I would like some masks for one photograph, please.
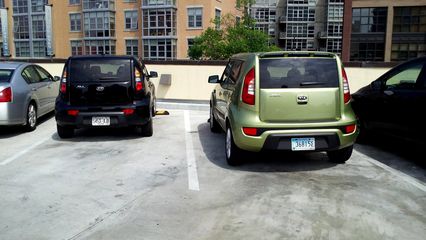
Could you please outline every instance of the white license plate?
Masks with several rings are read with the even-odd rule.
[[[300,151],[315,150],[315,138],[291,138],[291,143],[292,151]]]
[[[92,126],[109,126],[110,124],[110,117],[92,117]]]

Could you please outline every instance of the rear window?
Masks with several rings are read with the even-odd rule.
[[[260,59],[260,87],[263,88],[333,88],[339,86],[339,76],[336,61],[335,59],[311,58],[282,58],[278,59]]]
[[[79,81],[83,82],[92,81],[129,81],[131,77],[131,61],[126,59],[110,59],[112,60],[104,59],[78,59],[74,60],[71,60],[70,67],[70,71],[69,76],[72,81]]]
[[[9,82],[10,82],[10,80],[13,74],[13,70],[7,69],[0,69],[0,83]]]

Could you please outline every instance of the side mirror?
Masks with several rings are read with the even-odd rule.
[[[61,78],[58,76],[54,76],[53,79],[53,81],[58,82],[56,81],[60,81]]]
[[[158,73],[154,71],[150,71],[149,77],[152,78],[157,78],[158,77]]]
[[[376,81],[373,81],[370,85],[373,90],[381,90],[383,85],[382,82],[383,81],[378,80],[374,80]]]
[[[208,81],[210,83],[220,83],[220,80],[218,75],[211,75],[213,76],[209,76]]]

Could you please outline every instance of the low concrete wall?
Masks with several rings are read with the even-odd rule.
[[[148,71],[157,71],[159,75],[159,78],[153,80],[156,87],[157,98],[166,99],[177,99],[200,100],[208,100],[215,85],[207,83],[208,76],[218,74],[216,75],[221,75],[224,69],[224,66],[191,65],[162,65],[154,64],[152,65],[147,65]],[[346,70],[349,80],[351,92],[353,93],[362,87],[371,83],[390,68],[370,68],[348,67]],[[55,63],[42,63],[41,65],[53,75],[61,76],[63,64]],[[160,79],[162,78],[162,74],[171,76],[170,85],[160,84]]]

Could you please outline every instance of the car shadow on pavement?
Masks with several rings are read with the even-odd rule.
[[[14,125],[16,126],[0,126],[0,139],[5,139],[17,136],[23,134],[27,133],[25,130],[24,126],[18,126]],[[49,120],[54,117],[54,111],[51,112],[39,118],[38,119],[37,127],[38,127]],[[36,130],[33,131],[37,131],[37,128]]]
[[[100,128],[98,129],[94,128],[80,129],[76,129],[72,138],[68,138],[64,139],[60,138],[56,132],[52,134],[52,139],[56,141],[71,142],[96,142],[117,141],[137,139],[143,138],[137,134],[136,129],[128,127],[130,128]]]
[[[225,158],[225,133],[211,133],[208,122],[202,124],[198,125],[198,133],[202,148],[205,154],[207,159],[217,166],[228,169],[252,172],[288,172],[311,171],[319,170],[333,167],[337,165],[328,161],[328,156],[324,153],[303,153],[281,152],[271,152],[251,153],[246,156],[247,161],[240,166],[233,167],[228,165]]]
[[[426,183],[426,163],[424,155],[424,146],[413,145],[412,143],[398,139],[387,137],[371,136],[371,138],[366,142],[356,144],[354,149],[359,152],[371,158],[420,180]]]

